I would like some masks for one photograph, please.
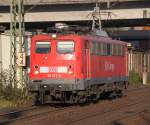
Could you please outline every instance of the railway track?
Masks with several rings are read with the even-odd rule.
[[[0,121],[0,124],[4,125],[5,124],[13,122],[16,122],[22,120],[32,119],[32,120],[40,117],[44,115],[51,114],[51,113],[53,114],[58,113],[62,111],[64,112],[68,111],[66,112],[73,110],[77,108],[77,106],[72,106],[68,107],[62,107],[58,108],[50,107],[52,108],[44,107],[31,107],[22,109],[22,110],[10,112],[5,113],[1,113],[0,115],[0,119],[4,119]],[[118,111],[127,107],[134,106],[134,105],[138,105],[144,101],[144,100],[145,99],[141,100],[140,101],[128,104],[125,105],[120,107],[117,109],[112,109],[108,111],[99,112],[95,114],[86,116],[81,118],[82,119],[79,119],[72,121],[69,122],[62,125],[68,125],[84,120],[88,119],[92,117],[96,117],[98,115],[103,115],[107,113],[114,112]],[[146,90],[149,88],[145,87],[141,90],[141,88],[133,89],[132,90],[127,92],[127,93],[134,92],[142,91],[144,88],[144,91],[148,91]]]
[[[112,125],[112,123],[115,124],[121,124],[121,121],[124,120],[133,119],[141,115],[142,115],[143,119],[145,119],[146,117],[143,115],[148,112],[148,109],[147,109],[145,110],[144,110],[136,112],[131,112],[131,115],[126,116],[122,116],[121,118],[114,120],[106,124],[107,125]],[[147,118],[147,119],[145,120],[148,120],[150,123],[150,119]],[[150,111],[150,108],[149,109]]]
[[[130,93],[134,91],[141,91],[143,89],[148,89],[148,85],[143,85],[138,87],[129,86],[126,90],[125,88],[125,92],[129,92]]]
[[[72,124],[80,122],[85,120],[90,119],[94,117],[98,117],[96,116],[100,117],[107,114],[107,113],[111,113],[114,114],[114,113],[122,110],[126,108],[131,108],[135,106],[135,107],[139,105],[142,105],[144,103],[142,102],[146,100],[144,99],[141,100],[137,102],[125,105],[120,107],[116,109],[112,109],[108,111],[100,112],[90,115],[86,116],[76,120],[68,122],[69,123],[61,124],[64,125],[72,125]],[[127,116],[123,116],[120,118],[115,121],[119,121],[126,118],[130,117],[131,115]],[[145,111],[144,110],[134,113],[134,115],[139,115],[137,114],[141,113]],[[113,122],[109,122],[111,123],[108,123],[108,125],[109,125]],[[149,108],[150,110],[150,107]]]
[[[39,108],[43,110],[42,108],[38,107],[33,108],[29,109],[26,109],[18,111],[10,112],[2,114],[0,114],[0,119],[2,119],[2,116],[5,120],[0,121],[0,125],[2,125],[13,122],[27,119],[36,119],[34,118],[38,117],[42,115],[45,115],[49,113],[49,114],[52,113],[56,113],[60,111],[68,110],[69,109],[73,109],[73,107],[71,106],[69,107],[61,107],[57,108],[51,107],[49,110],[48,107],[44,107],[44,109],[47,109],[43,111],[39,111]],[[26,111],[31,111],[32,113],[25,114]],[[22,113],[22,116],[19,116],[20,113]],[[36,110],[38,111],[35,111]],[[11,117],[8,117],[9,116]],[[18,116],[20,117],[17,117]]]
[[[21,109],[8,112],[2,113],[0,113],[0,124],[3,124],[1,125],[8,123],[12,121],[15,121],[27,118],[34,115],[33,113],[35,113],[33,112],[37,113],[41,112],[41,110],[47,110],[47,109],[52,110],[52,106],[51,109],[48,108],[50,107],[46,106],[45,107],[35,106],[28,106],[30,107],[25,107]]]
[[[39,107],[33,106],[28,106],[30,107],[25,107],[21,109],[7,112],[2,113],[1,111],[0,116],[1,117],[7,115],[20,113],[23,112],[36,109]]]
[[[64,118],[67,119],[62,121],[68,121],[63,123],[62,122],[59,124],[64,125],[80,125],[87,124],[83,121],[87,120],[91,121],[91,118],[97,117],[98,116],[103,117],[105,115],[104,119],[106,118],[108,113],[111,114],[116,113],[114,112],[118,112],[127,108],[134,107],[134,106],[137,107],[137,106],[142,104],[144,101],[148,101],[148,100],[144,98],[148,98],[150,95],[150,94],[145,94],[145,96],[143,97],[141,96],[135,97],[135,100],[137,100],[137,101],[133,101],[133,103],[131,102],[126,102],[125,104],[121,103],[115,107],[112,108],[108,107],[105,109],[103,109],[99,111],[96,110],[99,110],[97,106],[97,108],[94,112],[94,109],[93,111],[89,113],[89,112],[82,114],[83,110],[82,113],[80,110],[81,114],[81,115],[79,114],[75,116],[71,116],[74,117],[75,120],[69,120],[73,118],[70,117],[70,118],[66,116],[68,118]],[[146,90],[142,92],[147,93],[150,91],[147,89],[143,89]],[[90,122],[87,122],[88,125],[92,125],[90,124],[94,125],[93,123],[89,124],[88,123]],[[97,123],[96,123],[96,125],[102,125]],[[138,92],[137,91],[137,88],[136,91],[133,92]],[[89,108],[85,109],[88,110],[89,110]],[[80,124],[78,123],[83,122]],[[79,110],[75,111],[78,112],[78,111]],[[93,108],[95,107],[90,107]],[[53,123],[52,120],[51,122]],[[134,93],[136,94],[138,93]],[[116,105],[115,103],[114,105]],[[102,120],[103,122],[103,119]],[[109,122],[109,119],[108,120]]]

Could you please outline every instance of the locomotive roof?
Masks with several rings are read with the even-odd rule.
[[[118,44],[127,45],[127,43],[122,41],[113,39],[111,37],[107,37],[92,35],[86,35],[88,36],[83,36],[83,38],[88,40],[95,41],[93,40],[102,42],[111,43]]]
[[[58,35],[57,38],[60,39],[68,39],[70,36],[72,40],[73,36],[75,38],[76,37],[77,38],[81,38],[87,40],[94,41],[92,42],[96,41],[108,43],[112,43],[117,44],[127,45],[127,43],[119,40],[115,40],[110,37],[106,37],[94,35],[91,35],[87,34],[89,35],[85,35],[71,34],[56,34]],[[33,36],[33,38],[38,39],[51,39],[52,38],[51,35],[53,34],[41,34]]]

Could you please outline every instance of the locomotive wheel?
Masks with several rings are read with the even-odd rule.
[[[123,94],[122,95],[122,90],[114,90],[116,91],[111,92],[109,96],[111,100],[112,99],[121,98]]]
[[[78,100],[78,96],[77,96],[73,94],[70,96],[70,103],[73,104],[77,104]]]
[[[117,97],[121,98],[123,95],[123,94],[122,90],[117,90],[116,93],[117,93]]]
[[[117,98],[117,94],[116,91],[113,91],[109,93],[109,98],[112,99],[116,99]]]
[[[85,104],[87,101],[88,100],[84,97],[83,97],[79,99],[78,102],[80,105]]]
[[[93,103],[98,103],[100,96],[98,93],[93,95],[95,97],[92,99]]]
[[[36,95],[35,98],[34,103],[37,107],[38,106],[42,104],[40,100],[39,95]]]
[[[34,102],[36,106],[38,106],[44,104],[44,100],[43,102],[44,96],[42,92],[38,92],[35,96],[35,101]]]

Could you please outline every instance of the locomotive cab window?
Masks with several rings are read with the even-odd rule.
[[[58,42],[57,43],[57,52],[61,54],[69,54],[74,52],[74,50],[75,46],[73,41],[60,41]]]
[[[51,43],[49,42],[36,42],[36,53],[42,54],[49,53],[51,50]]]

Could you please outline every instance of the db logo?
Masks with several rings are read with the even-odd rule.
[[[57,72],[57,67],[50,67],[49,70],[49,72]]]

